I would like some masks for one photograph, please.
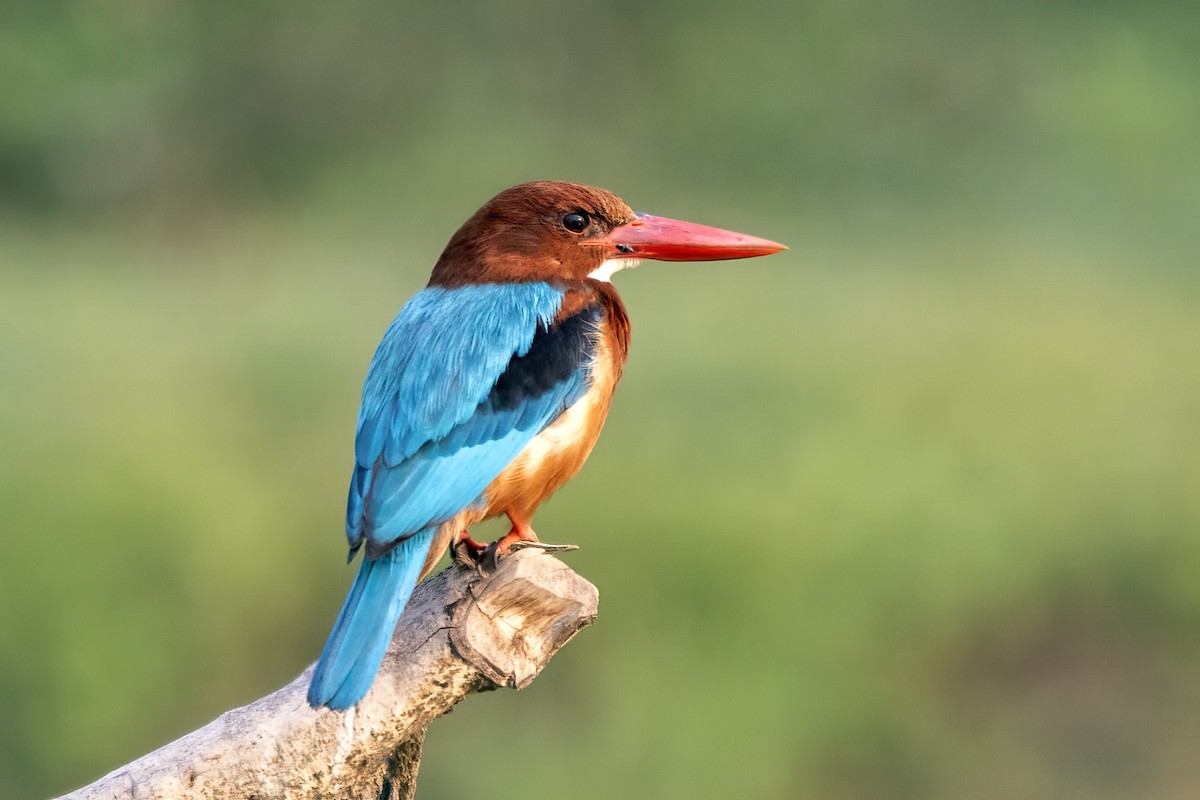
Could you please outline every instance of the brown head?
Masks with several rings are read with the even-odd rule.
[[[454,234],[434,268],[430,282],[432,286],[455,287],[469,284],[544,281],[576,281],[590,277],[606,281],[613,272],[644,258],[681,261],[719,260],[770,254],[787,248],[774,242],[719,229],[634,212],[623,200],[607,190],[564,182],[540,181],[510,187],[485,204]]]

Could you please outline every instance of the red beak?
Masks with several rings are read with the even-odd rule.
[[[744,234],[698,224],[639,213],[634,221],[614,229],[608,235],[590,241],[610,248],[608,258],[651,259],[665,261],[701,261],[735,259],[767,255],[788,249],[784,245],[768,240]]]

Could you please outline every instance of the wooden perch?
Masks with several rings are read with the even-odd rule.
[[[422,743],[428,724],[469,694],[499,686],[526,687],[561,647],[597,616],[598,591],[559,560],[534,550],[523,550],[501,560],[495,572],[487,577],[453,566],[419,585],[400,621],[374,686],[359,705],[344,713],[310,709],[305,698],[312,666],[284,688],[248,705],[227,712],[209,724],[69,794],[70,800],[188,798],[227,800],[257,798],[363,798],[397,800],[413,796]]]

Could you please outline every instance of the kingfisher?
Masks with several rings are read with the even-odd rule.
[[[762,238],[633,211],[623,200],[607,190],[566,182],[540,181],[510,187],[486,203],[454,233],[433,269],[429,284],[405,305],[388,328],[372,360],[362,390],[346,516],[350,561],[361,548],[364,557],[313,673],[307,697],[310,705],[341,711],[356,705],[373,683],[396,624],[415,587],[451,547],[457,560],[491,565],[517,547],[540,545],[530,522],[537,508],[580,470],[597,441],[627,357],[631,323],[610,278],[643,260],[708,261],[768,255],[787,248]],[[474,540],[468,530],[473,524],[504,514],[512,530],[489,546]]]

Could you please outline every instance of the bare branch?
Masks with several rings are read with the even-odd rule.
[[[229,711],[207,725],[67,795],[62,800],[120,800],[272,798],[411,798],[427,725],[469,694],[500,685],[523,689],[573,635],[596,618],[598,597],[597,589],[558,560],[532,549],[507,556],[489,578],[453,566],[419,586],[401,619],[373,688],[358,706],[344,713],[311,709],[304,700],[312,666],[287,686],[249,705]]]

